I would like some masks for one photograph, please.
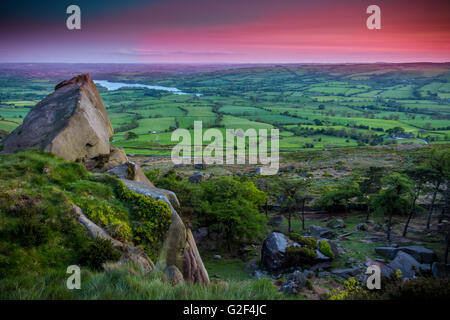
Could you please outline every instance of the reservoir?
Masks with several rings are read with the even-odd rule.
[[[115,82],[111,82],[107,80],[93,80],[95,84],[104,87],[108,90],[117,90],[123,87],[129,87],[146,88],[156,90],[169,91],[173,93],[173,94],[186,95],[191,93],[186,93],[177,88],[172,87],[158,86],[139,84]],[[202,95],[201,94],[195,94],[193,95],[200,96]]]

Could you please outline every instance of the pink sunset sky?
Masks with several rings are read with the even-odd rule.
[[[0,62],[55,62],[204,63],[226,62],[231,63],[302,63],[381,62],[450,61],[450,1],[436,0],[421,1],[413,0],[386,1],[328,0],[239,0],[178,0],[148,1],[130,0],[126,1],[95,1],[57,1],[28,2],[18,1],[0,7],[3,15],[0,24]],[[71,30],[66,29],[65,21],[68,16],[65,11],[69,4],[79,4],[82,14],[82,30]],[[381,9],[381,30],[368,30],[366,26],[366,7],[376,3]]]

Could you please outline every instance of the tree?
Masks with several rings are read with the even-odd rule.
[[[253,182],[248,180],[241,180],[237,177],[230,177],[224,176],[216,179],[212,179],[208,181],[202,182],[203,189],[201,205],[203,213],[201,222],[205,222],[209,229],[214,229],[219,232],[223,233],[226,246],[230,252],[235,244],[245,238],[250,241],[258,238],[264,234],[267,219],[263,214],[259,213],[258,207],[266,202],[267,194],[257,189]]]
[[[391,237],[392,219],[393,215],[402,215],[406,213],[410,203],[410,197],[412,185],[408,177],[399,173],[393,173],[381,180],[384,186],[384,187],[373,199],[371,204],[375,211],[386,216],[388,220],[387,225],[387,240],[391,242]]]
[[[432,175],[431,173],[429,182],[433,184],[434,189],[428,215],[426,228],[430,230],[431,219],[434,209],[436,198],[441,186],[445,182],[446,178],[448,181],[448,175],[450,164],[450,149],[442,149],[439,147],[433,147],[430,152],[424,164],[428,166],[434,171]]]
[[[328,211],[333,212],[342,208],[347,211],[350,203],[350,199],[361,196],[361,193],[359,185],[359,177],[355,177],[349,182],[343,182],[333,187],[327,187],[323,189],[323,192],[317,203],[317,206],[323,208]]]
[[[306,195],[307,191],[311,184],[311,181],[308,179],[282,179],[278,184],[277,188],[281,205],[283,209],[283,212],[287,213],[288,223],[288,232],[291,233],[291,221],[293,212],[297,212],[301,204],[303,215],[303,221],[304,219],[304,206],[306,199]],[[303,229],[304,227],[304,221],[303,223]]]
[[[408,227],[411,220],[416,214],[416,202],[421,193],[427,189],[425,184],[434,176],[434,172],[431,168],[423,166],[415,167],[406,170],[406,174],[408,175],[411,180],[412,184],[411,193],[411,206],[408,217],[406,221],[402,235],[404,237],[406,236]]]
[[[131,132],[127,132],[126,137],[125,139],[128,140],[136,139],[138,138],[138,134],[135,133],[130,131]]]
[[[382,185],[381,181],[385,171],[384,167],[377,167],[371,166],[367,171],[362,179],[360,183],[360,190],[364,199],[364,200],[367,205],[366,222],[368,222],[370,217],[371,209],[372,209],[370,204],[374,195],[380,191]]]

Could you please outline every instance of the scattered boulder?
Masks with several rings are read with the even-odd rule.
[[[252,272],[252,276],[256,278],[256,279],[260,279],[267,276],[267,271],[259,270],[255,270]]]
[[[163,273],[164,275],[165,280],[171,284],[173,286],[175,286],[184,282],[183,276],[181,272],[176,266],[173,265],[166,267]]]
[[[311,227],[310,225],[309,231],[310,235],[319,238],[332,238],[336,236],[336,234],[328,228],[314,225],[312,225]]]
[[[420,263],[424,263],[429,264],[437,260],[437,256],[433,251],[422,246],[414,246],[398,247],[398,245],[393,245],[389,247],[376,247],[375,250],[377,253],[389,259],[395,258],[397,254],[401,251],[407,253],[412,256]]]
[[[433,251],[422,246],[408,246],[404,247],[401,247],[398,249],[409,254],[415,258],[419,263],[423,263],[430,264],[438,260],[436,255]]]
[[[214,259],[218,260],[222,259],[221,255],[216,254],[215,256],[214,254]]]
[[[207,168],[206,162],[205,164],[204,162],[199,164],[194,164],[194,168],[198,170],[206,170]]]
[[[29,111],[22,124],[4,139],[4,152],[8,153],[37,147],[44,151],[52,153],[69,161],[78,161],[83,162],[89,159],[110,155],[110,139],[113,135],[113,129],[107,112],[97,88],[88,74],[83,74],[62,82],[55,87],[55,91],[37,104]]]
[[[263,243],[261,255],[262,266],[266,268],[270,271],[274,271],[278,270],[282,268],[284,263],[284,258],[288,242],[288,241],[284,234],[276,232],[272,232],[269,236],[267,236]]]
[[[339,269],[330,271],[332,272],[332,273],[345,279],[348,279],[352,277],[356,276],[361,273],[361,272],[360,268],[356,267],[352,267],[354,268]]]
[[[325,269],[330,269],[332,266],[330,261],[326,261],[324,262],[320,262],[314,265],[309,269],[312,271],[321,271]]]
[[[203,181],[207,180],[211,177],[210,176],[209,174],[205,174],[201,172],[196,172],[188,178],[189,182],[194,183],[199,183]]]
[[[135,162],[128,161],[110,169],[105,173],[113,175],[120,179],[124,179],[129,180],[145,183],[153,188],[154,186],[146,176],[142,170]]]
[[[395,259],[390,262],[387,266],[394,272],[397,270],[401,270],[402,274],[405,279],[414,278],[416,274],[419,270],[431,270],[429,265],[420,264],[414,257],[407,253],[402,251],[399,251],[396,256]]]
[[[433,274],[437,279],[441,279],[445,278],[450,277],[450,266],[448,263],[447,265],[442,263],[436,262],[435,261],[432,265],[431,270]]]
[[[298,270],[297,270],[288,276],[288,280],[281,287],[279,291],[289,294],[295,294],[299,292],[305,286],[307,282],[307,275]]]
[[[338,229],[345,228],[345,224],[343,220],[344,219],[333,219],[329,221],[326,226],[329,228],[334,229]]]

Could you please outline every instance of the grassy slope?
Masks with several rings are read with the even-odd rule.
[[[227,278],[228,282],[216,281],[209,287],[190,284],[174,287],[163,282],[161,275],[143,276],[134,266],[126,266],[108,273],[91,271],[88,267],[82,266],[82,289],[72,291],[67,289],[65,285],[67,277],[66,268],[70,265],[79,263],[82,249],[91,242],[84,228],[70,216],[72,204],[95,206],[107,205],[116,210],[128,212],[127,204],[116,198],[111,181],[89,173],[79,164],[67,162],[50,154],[33,151],[27,151],[14,154],[0,154],[0,299],[281,299],[290,298],[278,292],[270,280],[250,280],[244,276]],[[205,259],[206,265],[215,272],[214,266]]]

